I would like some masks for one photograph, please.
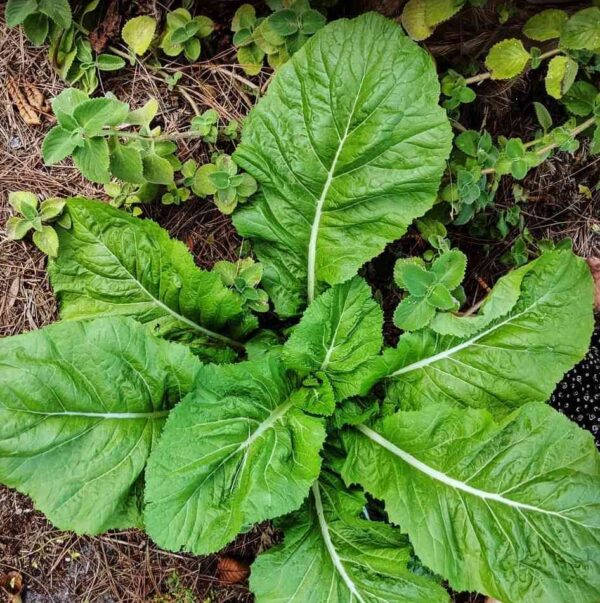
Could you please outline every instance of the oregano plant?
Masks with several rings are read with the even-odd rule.
[[[593,283],[586,263],[567,249],[554,249],[500,278],[476,312],[458,313],[465,256],[439,242],[446,232],[425,215],[433,209],[453,140],[449,118],[439,103],[440,87],[431,57],[391,21],[371,12],[352,20],[342,19],[323,27],[279,69],[267,91],[245,121],[240,145],[212,183],[235,187],[234,167],[244,169],[257,183],[258,193],[234,210],[233,221],[240,234],[250,240],[258,260],[219,265],[211,272],[198,269],[186,247],[157,225],[102,203],[76,197],[65,202],[71,224],[56,225],[60,252],[49,264],[50,282],[59,300],[61,321],[34,332],[0,340],[0,481],[29,495],[57,527],[90,534],[133,526],[143,527],[157,544],[171,551],[215,553],[255,523],[271,519],[282,531],[282,542],[260,555],[253,566],[249,585],[259,602],[385,601],[425,603],[451,601],[443,580],[456,590],[477,591],[507,603],[596,600],[600,594],[600,457],[591,436],[545,403],[560,378],[585,355],[593,327]],[[360,270],[416,221],[441,251],[429,266],[413,260],[397,268],[402,287],[434,304],[434,317],[403,332],[395,348],[384,345],[384,312]],[[74,152],[106,129],[102,107],[111,107],[111,129],[126,121],[129,109],[110,103],[60,114]],[[261,329],[255,314],[267,303],[261,283],[287,327],[275,333]],[[475,154],[493,153],[488,141],[472,138]],[[517,162],[522,156],[506,142],[501,151]]]
[[[58,237],[52,224],[55,223],[66,228],[70,227],[70,217],[63,213],[65,201],[61,199],[51,198],[46,199],[40,203],[38,197],[33,193],[26,191],[14,191],[9,193],[8,201],[16,215],[10,217],[6,223],[7,236],[11,240],[21,240],[31,231],[33,243],[44,253],[49,256],[56,256],[58,252]]]

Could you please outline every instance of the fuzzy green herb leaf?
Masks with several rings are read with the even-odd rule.
[[[524,47],[522,42],[517,39],[506,39],[494,45],[489,52],[484,63],[490,71],[492,79],[510,79],[521,74],[531,57],[529,53]]]

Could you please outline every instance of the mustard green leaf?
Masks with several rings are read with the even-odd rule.
[[[267,91],[245,121],[241,142],[233,158],[259,182],[260,190],[251,203],[237,209],[233,221],[241,235],[251,238],[258,258],[265,264],[264,285],[281,316],[298,315],[312,297],[327,287],[352,277],[361,265],[382,251],[387,243],[403,235],[412,220],[428,211],[434,201],[450,147],[451,133],[446,113],[438,106],[439,86],[431,58],[404,34],[397,24],[370,12],[353,20],[337,20],[317,32],[277,73]]]
[[[514,294],[496,300],[501,311],[492,312],[481,328],[468,336],[442,336],[428,329],[402,337],[397,348],[384,352],[382,373],[387,375],[389,400],[405,409],[418,409],[443,403],[488,409],[496,415],[501,416],[530,401],[546,401],[565,372],[582,359],[587,351],[593,327],[593,286],[589,270],[584,260],[565,250],[547,252],[534,262],[522,276],[518,301],[506,312],[507,301],[514,301]]]
[[[171,414],[161,438],[150,459],[147,474],[145,521],[148,534],[163,548],[177,551],[181,549],[199,554],[218,551],[241,531],[253,523],[276,517],[299,508],[309,492],[310,485],[319,475],[321,462],[319,453],[326,435],[323,420],[309,415],[294,407],[290,398],[294,388],[294,380],[276,357],[268,357],[263,360],[222,366],[206,365],[198,375],[195,389]]]
[[[144,470],[148,454],[158,438],[169,410],[190,390],[200,364],[185,347],[154,338],[142,326],[131,319],[112,317],[93,321],[63,322],[29,333],[0,340],[0,482],[31,496],[37,506],[57,528],[95,535],[112,528],[140,525],[140,510],[136,512],[137,520],[132,521],[127,510],[131,493]]]
[[[445,577],[454,590],[480,592],[509,603],[537,603],[541,601],[594,601],[600,598],[600,458],[591,435],[545,404],[529,403],[497,423],[486,410],[450,408],[439,403],[420,411],[400,412],[369,425],[360,425],[346,432],[345,441],[348,453],[342,472],[345,483],[359,483],[376,499],[383,500],[390,520],[407,532],[416,553],[425,566]]]
[[[302,375],[318,372],[323,372],[328,378],[332,385],[338,400],[366,393],[364,381],[366,375],[370,375],[374,358],[378,355],[383,343],[383,312],[372,297],[370,287],[359,276],[349,281],[333,287],[315,299],[305,312],[300,322],[284,346],[283,357],[285,364]]]
[[[311,495],[300,510],[278,521],[277,526],[285,532],[283,543],[261,554],[252,566],[250,587],[259,601],[266,603],[282,602],[291,603],[344,603],[351,601],[366,603],[444,603],[450,601],[448,593],[430,578],[410,572],[411,549],[400,529],[381,522],[367,521],[362,514],[367,500],[359,490],[345,488],[341,479],[329,471],[324,471],[311,490]]]
[[[70,230],[59,229],[60,251],[58,258],[49,264],[51,284],[59,299],[62,319],[68,320],[119,315],[131,316],[168,338],[179,339],[191,334],[205,341],[221,344],[236,345],[227,335],[243,324],[242,298],[222,285],[219,275],[200,270],[195,265],[192,257],[183,243],[169,238],[168,233],[151,220],[142,220],[105,204],[84,199],[70,199],[67,204],[67,211],[73,223]]]

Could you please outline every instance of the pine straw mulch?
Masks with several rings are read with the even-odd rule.
[[[219,556],[201,558],[160,551],[139,531],[113,532],[97,538],[80,537],[54,529],[25,497],[0,486],[0,574],[14,569],[24,575],[30,603],[53,603],[62,601],[188,603],[192,601],[243,602],[252,600],[244,582],[228,586],[219,580],[219,560],[230,557],[246,563],[277,538],[267,524],[241,537]],[[43,327],[57,318],[57,308],[46,277],[44,256],[28,243],[6,241],[3,225],[11,213],[6,198],[9,190],[31,190],[45,197],[81,195],[107,199],[100,188],[84,180],[70,164],[44,168],[40,158],[41,142],[53,119],[48,115],[40,127],[25,126],[9,98],[5,85],[0,89],[0,337]],[[208,53],[211,59],[184,68],[186,75],[178,92],[172,92],[151,72],[139,66],[103,76],[101,90],[110,90],[136,108],[152,95],[161,103],[159,118],[165,132],[186,129],[195,109],[215,108],[225,120],[245,116],[253,101],[242,72],[236,66],[227,29],[236,1],[207,2],[201,9],[221,24],[221,31]],[[599,160],[590,158],[585,147],[573,157],[561,153],[538,168],[523,183],[532,198],[522,209],[528,226],[537,238],[573,238],[576,251],[584,256],[600,256],[600,205],[595,186],[600,178]],[[200,266],[209,267],[218,259],[235,259],[242,244],[227,218],[206,202],[195,200],[179,207],[150,206],[145,212],[188,245]],[[532,136],[536,127],[531,101],[544,96],[539,71],[529,73],[515,82],[485,82],[478,88],[479,99],[464,112],[464,126],[478,128],[483,124],[494,134]],[[532,2],[521,2],[515,26],[499,29],[493,10],[500,0],[493,0],[491,10],[468,10],[458,19],[439,29],[427,45],[441,65],[457,57],[480,58],[497,39],[518,32],[518,23],[540,7]],[[8,30],[0,19],[0,82],[12,77],[18,83],[32,82],[50,99],[64,87],[47,63],[45,49],[33,49],[18,30]],[[470,303],[475,303],[506,269],[497,259],[512,245],[511,237],[499,242],[473,237],[464,229],[452,229],[452,239],[469,253],[470,273],[467,283]],[[397,292],[389,287],[393,259],[401,253],[421,253],[425,247],[414,230],[403,242],[391,245],[383,256],[366,268],[367,278],[379,288],[388,316],[397,302]],[[397,0],[354,0],[340,4],[339,13],[349,13],[366,8],[377,8],[393,17],[399,13]],[[181,145],[183,159],[191,157],[202,163],[209,153],[201,141],[186,142]],[[505,208],[513,204],[510,179],[504,178],[496,203]],[[152,12],[159,4],[150,1],[126,4],[128,12]],[[564,116],[559,105],[553,102],[548,105],[557,122]],[[264,87],[269,76],[267,72],[251,81],[253,87]],[[579,191],[580,183],[594,191],[591,200]],[[474,602],[482,600],[473,594],[455,600]],[[391,343],[398,334],[390,324],[387,333]],[[167,70],[181,68],[167,62]],[[582,3],[565,3],[574,8]]]

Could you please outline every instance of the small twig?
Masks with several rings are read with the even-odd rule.
[[[451,121],[451,125],[457,130],[461,132],[466,132],[469,130],[459,122],[456,120],[452,119]]]
[[[465,84],[468,85],[477,83],[491,78],[491,72],[485,72],[465,79]]]
[[[467,317],[477,312],[484,302],[486,298],[484,298],[478,302],[462,314],[463,317]]]
[[[269,75],[269,76],[262,86],[261,85],[260,92],[262,96],[266,91],[272,80],[275,74],[275,72],[274,72]]]

